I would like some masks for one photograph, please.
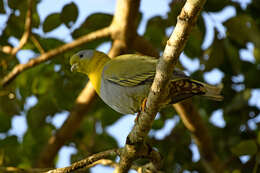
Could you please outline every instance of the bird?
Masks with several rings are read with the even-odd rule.
[[[126,54],[115,57],[111,59],[108,55],[100,51],[90,49],[82,50],[70,57],[71,72],[79,72],[87,75],[96,92],[106,104],[116,111],[122,114],[134,114],[141,111],[141,107],[148,96],[156,71],[156,66],[158,62],[158,58],[136,54]],[[175,68],[170,78],[169,85],[169,92],[166,100],[162,103],[162,107],[179,102],[196,95],[200,95],[212,100],[221,101],[224,97],[220,95],[222,87],[211,85],[198,81],[192,79],[179,69]]]

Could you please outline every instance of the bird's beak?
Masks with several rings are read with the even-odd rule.
[[[75,72],[78,68],[78,64],[76,63],[74,64],[72,64],[71,68],[71,72]]]

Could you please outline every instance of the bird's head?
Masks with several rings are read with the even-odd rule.
[[[82,50],[75,54],[70,58],[71,70],[73,72],[77,72],[86,73],[87,75],[89,67],[92,57],[93,58],[96,51],[94,50]]]

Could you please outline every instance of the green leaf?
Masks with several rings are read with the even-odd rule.
[[[112,19],[112,15],[103,13],[94,13],[96,14],[92,14],[86,18],[86,19],[80,27],[74,30],[74,32],[72,34],[73,38],[77,38],[81,36],[89,33],[96,30],[103,28],[107,26],[111,23]]]
[[[7,116],[4,114],[0,112],[0,133],[3,132],[7,132],[11,127],[11,117]]]
[[[211,47],[205,51],[205,55],[206,53],[209,57],[209,59],[207,60],[203,60],[202,58],[202,61],[205,61],[205,71],[209,71],[216,67],[219,67],[222,63],[223,65],[224,59],[224,55],[225,57],[224,51],[220,51],[218,50],[223,50],[224,48],[223,44],[223,40],[221,40],[215,39]]]
[[[257,64],[259,64],[260,62],[260,48],[254,48],[253,53],[254,56]]]
[[[147,24],[145,34],[144,32],[144,37],[154,45],[155,47],[163,49],[162,48],[164,47],[167,40],[167,35],[166,37],[165,31],[167,27],[167,21],[160,16],[155,16],[149,20]]]
[[[254,20],[251,16],[247,15],[240,15],[235,17],[234,17],[225,22],[224,24],[227,28],[227,35],[233,40],[237,42],[240,46],[245,47],[245,44],[248,42],[253,42],[255,46],[256,47],[260,48],[260,33],[259,28]]]
[[[7,3],[8,1],[8,6],[13,9],[18,9],[21,5],[22,4],[26,4],[26,1],[16,0],[8,0]]]
[[[257,137],[257,142],[260,146],[260,132],[258,130]]]
[[[252,155],[256,154],[257,150],[257,145],[255,141],[253,140],[245,140],[241,142],[235,146],[231,148],[232,153],[233,153],[238,156],[245,155]]]
[[[230,3],[229,0],[222,0],[220,4],[219,1],[220,0],[209,0],[211,1],[207,1],[207,3],[205,5],[204,9],[207,11],[219,11],[221,10]]]
[[[6,12],[4,8],[3,0],[0,0],[0,12],[1,14],[5,14]]]
[[[16,136],[9,136],[2,140],[0,140],[0,149],[3,151],[1,151],[4,156],[4,160],[3,161],[4,165],[10,165],[14,166],[21,162],[21,158],[23,157],[21,153],[21,147],[18,142]]]
[[[77,20],[78,14],[78,9],[75,3],[71,2],[73,3],[70,3],[64,6],[60,15],[60,19],[68,28],[72,27],[72,26],[75,22]]]
[[[48,32],[58,27],[62,22],[60,20],[60,14],[58,13],[52,13],[54,14],[50,14],[49,17],[48,15],[43,24],[43,30],[44,32]]]
[[[184,49],[185,54],[189,57],[191,58],[200,57],[202,53],[201,44],[202,46],[203,39],[204,37],[203,32],[201,32],[199,27],[197,26],[195,27],[194,27],[188,40],[186,45]]]

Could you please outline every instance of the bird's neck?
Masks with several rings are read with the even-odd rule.
[[[101,55],[97,54],[95,58],[93,58],[91,62],[89,71],[88,75],[91,82],[91,83],[95,89],[98,94],[100,94],[100,90],[101,84],[102,74],[104,66],[110,59],[107,55]]]

